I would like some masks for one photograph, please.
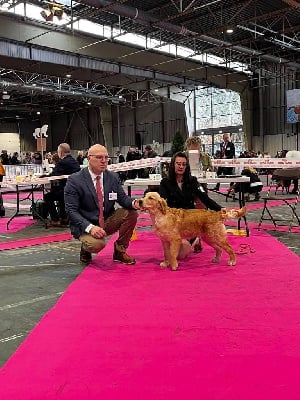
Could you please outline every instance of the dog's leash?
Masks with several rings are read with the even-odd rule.
[[[255,253],[256,251],[251,245],[247,244],[241,244],[240,243],[239,248],[235,253],[238,255],[242,255],[251,253]]]

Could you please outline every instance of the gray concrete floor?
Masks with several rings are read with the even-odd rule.
[[[80,243],[75,240],[61,242],[55,242],[48,244],[4,251],[0,251],[0,322],[0,366],[3,365],[42,317],[56,302],[72,281],[80,274],[84,267],[79,260]],[[69,232],[69,228],[56,228],[46,229],[42,223],[38,221],[35,224],[16,233],[10,233],[0,234],[0,242],[14,241],[18,239],[48,235],[52,235],[56,233]],[[270,231],[272,235],[276,237],[300,257],[300,245],[299,234]],[[211,197],[225,207],[235,207],[236,203],[231,200],[227,202],[224,196],[210,192]],[[247,216],[248,221],[258,222],[261,214],[261,209],[257,210],[249,210]],[[288,214],[288,207],[276,207],[276,213],[278,217],[287,218]],[[6,208],[6,216],[12,215],[13,208]],[[6,203],[13,200],[5,200]],[[274,254],[274,261],[277,255]]]

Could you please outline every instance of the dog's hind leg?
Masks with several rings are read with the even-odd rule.
[[[219,263],[221,258],[222,252],[222,251],[221,247],[214,243],[208,243],[209,245],[215,249],[216,253],[215,257],[210,261],[214,263]]]
[[[214,263],[218,263],[220,260],[222,252],[222,249],[226,251],[229,254],[230,258],[228,265],[232,266],[236,264],[236,259],[235,254],[231,246],[228,241],[226,230],[224,225],[219,227],[216,229],[217,226],[213,227],[209,230],[204,233],[206,234],[202,236],[205,242],[216,250],[216,254],[212,261]]]
[[[218,246],[219,246],[224,250],[225,250],[227,254],[228,254],[230,258],[228,262],[228,265],[231,266],[235,266],[236,264],[236,257],[232,247],[231,246],[227,240],[226,241],[218,242]]]

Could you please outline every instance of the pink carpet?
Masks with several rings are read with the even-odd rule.
[[[9,219],[10,218],[0,218],[0,233],[12,233],[17,232],[35,223],[37,221],[32,218],[33,217],[23,216],[18,216],[20,217],[16,217],[10,222],[9,226],[9,230],[7,230],[7,223]]]
[[[0,251],[3,250],[10,250],[12,249],[25,247],[44,244],[60,241],[72,240],[72,235],[69,233],[61,233],[59,234],[51,235],[47,235],[39,237],[30,238],[11,241],[3,242],[0,243]]]
[[[248,210],[254,210],[261,209],[264,207],[264,203],[263,200],[259,200],[261,201],[255,203],[247,202],[245,204]],[[285,205],[285,203],[281,200],[275,200],[271,201],[272,200],[268,201],[268,207],[277,207]],[[238,208],[238,202],[232,202],[229,200],[226,204],[226,208]],[[294,200],[289,200],[288,203],[290,203]]]
[[[218,266],[208,262],[214,253],[206,245],[202,254],[194,255],[180,265],[178,272],[160,268],[161,250],[159,240],[150,232],[139,232],[137,240],[130,244],[130,253],[137,256],[136,266],[126,266],[111,262],[112,240],[106,247],[71,285],[53,308],[48,312],[2,369],[0,373],[1,400],[124,400],[200,400],[298,400],[300,391],[299,371],[300,357],[300,259],[267,233],[254,234],[250,238],[230,236],[230,241],[239,253],[237,267],[227,267],[225,254]]]
[[[249,229],[250,231],[250,235],[255,234],[255,230],[259,232],[265,230],[277,231],[282,232],[289,232],[289,226],[285,225],[277,225],[276,227],[271,223],[262,223],[260,229],[260,231],[258,231],[258,222],[248,222]],[[225,224],[228,229],[229,225],[231,227],[236,228],[238,223],[234,220],[226,220]],[[295,225],[296,226],[292,226],[291,231],[291,233],[300,233],[300,227]],[[241,230],[244,230],[245,226],[244,222],[242,220],[241,225]],[[284,223],[284,220],[283,222],[280,223]]]

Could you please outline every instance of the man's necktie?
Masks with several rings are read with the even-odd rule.
[[[222,150],[222,157],[224,157],[226,148],[226,143],[223,143]]]
[[[100,181],[100,176],[97,176],[96,179],[96,190],[98,199],[99,207],[99,226],[103,228],[104,228],[104,223],[103,206],[103,196]]]

